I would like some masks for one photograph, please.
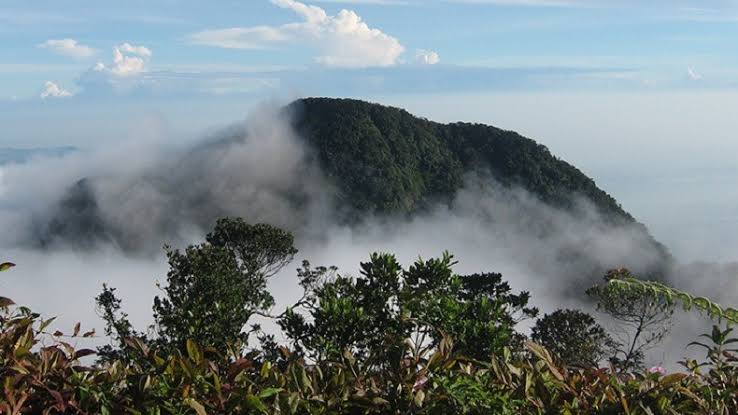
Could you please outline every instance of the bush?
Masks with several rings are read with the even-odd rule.
[[[288,236],[277,245],[239,242],[260,234],[283,235],[268,228],[257,229],[238,221],[219,225],[240,231],[172,255],[166,312],[183,320],[172,323],[158,315],[160,330],[150,339],[131,327],[112,288],[105,288],[98,298],[109,333],[120,343],[103,349],[100,361],[86,364],[96,351],[72,346],[95,332],[83,333],[78,323],[69,335],[47,331],[52,322],[4,297],[0,303],[0,412],[10,414],[402,414],[546,414],[738,414],[738,361],[731,329],[715,326],[705,340],[690,345],[706,349],[707,361],[683,361],[685,372],[668,374],[661,368],[643,370],[626,367],[598,368],[595,361],[607,337],[589,314],[564,309],[541,318],[532,335],[552,349],[527,340],[514,330],[516,321],[536,315],[527,293],[512,294],[499,274],[455,275],[452,256],[419,261],[404,270],[390,254],[373,254],[357,279],[338,275],[336,268],[311,268],[306,262],[298,273],[305,296],[276,318],[290,342],[287,347],[264,335],[262,348],[245,349],[241,330],[255,310],[270,304],[262,280],[295,254]],[[663,286],[613,274],[600,291],[615,299],[619,292],[671,307],[677,298],[717,316],[732,317],[734,312]],[[207,300],[221,300],[236,316],[229,322],[205,306]],[[257,255],[259,249],[272,246],[276,255]],[[0,272],[14,265],[3,263]]]
[[[545,347],[561,360],[565,365],[577,367],[597,367],[601,361],[609,356],[614,346],[614,342],[606,332],[603,327],[599,325],[591,315],[578,310],[558,310],[538,320],[532,330],[532,339]]]

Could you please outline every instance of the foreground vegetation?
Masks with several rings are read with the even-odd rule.
[[[738,341],[720,322],[735,322],[736,312],[659,284],[638,281],[625,270],[610,271],[602,285],[588,290],[600,310],[619,323],[619,337],[602,327],[593,316],[578,310],[560,310],[540,317],[527,292],[515,293],[499,274],[456,275],[452,255],[417,262],[404,269],[391,254],[372,254],[358,277],[341,276],[336,269],[302,264],[297,275],[304,295],[285,310],[274,311],[274,300],[266,287],[268,278],[290,263],[296,253],[291,234],[267,225],[251,225],[237,219],[223,219],[201,245],[167,251],[170,267],[165,287],[153,303],[154,325],[140,332],[128,320],[114,287],[105,287],[96,300],[111,343],[95,351],[72,346],[96,335],[77,326],[69,333],[49,332],[52,321],[0,297],[0,412],[8,414],[67,413],[94,414],[397,414],[401,413],[538,414],[738,414],[738,357],[730,346]],[[694,346],[706,349],[705,362],[684,360],[682,372],[668,374],[661,367],[644,368],[644,354],[668,334],[668,323],[677,303],[709,313],[719,323]],[[536,319],[530,339],[515,329],[520,321]],[[268,321],[281,330],[264,330],[255,322]],[[0,269],[6,271],[14,265],[6,262]]]

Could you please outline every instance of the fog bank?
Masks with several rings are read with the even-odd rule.
[[[246,120],[192,145],[177,143],[177,137],[151,131],[123,145],[0,167],[0,245],[8,258],[20,265],[2,279],[3,294],[46,315],[59,315],[58,326],[70,328],[77,320],[88,326],[102,327],[94,312],[94,297],[105,283],[117,287],[132,320],[142,330],[149,322],[156,281],[164,282],[167,268],[161,246],[166,243],[181,247],[201,240],[219,216],[240,216],[251,222],[266,222],[293,231],[299,251],[297,259],[308,259],[315,265],[337,265],[341,272],[353,274],[372,251],[393,252],[406,266],[418,257],[440,256],[446,250],[457,256],[457,273],[501,272],[514,289],[532,292],[532,302],[544,311],[575,306],[591,309],[590,305],[582,302],[584,289],[598,282],[603,270],[626,265],[636,272],[654,267],[660,258],[639,226],[608,226],[589,202],[581,199],[570,212],[548,206],[523,189],[503,187],[483,171],[470,172],[454,200],[408,219],[368,216],[358,224],[337,223],[336,188],[323,174],[310,148],[294,133],[278,104],[272,103],[257,108]],[[270,285],[280,308],[300,296],[294,272],[297,261],[271,280]],[[688,272],[675,272],[674,285],[696,289],[692,275],[704,273],[699,281],[721,280],[720,274],[697,264]],[[734,301],[734,290],[712,290],[717,300]],[[686,341],[667,347],[675,361]],[[691,333],[706,326],[704,322],[687,326],[679,333]]]

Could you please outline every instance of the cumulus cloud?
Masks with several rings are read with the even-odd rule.
[[[152,56],[151,50],[143,46],[134,46],[128,43],[123,43],[117,47],[120,51],[129,53],[143,57],[148,58]]]
[[[96,50],[88,46],[79,43],[74,39],[67,38],[63,39],[51,39],[37,46],[41,48],[48,49],[57,54],[77,58],[84,58],[92,56],[96,53]]]
[[[319,51],[316,61],[327,66],[342,67],[357,67],[390,66],[396,64],[405,49],[397,39],[375,28],[371,28],[356,12],[344,9],[334,16],[328,15],[324,9],[292,0],[272,0],[273,5],[293,11],[304,21],[277,26],[238,27],[203,31],[190,35],[189,40],[195,44],[234,49],[263,49],[282,44],[306,44]]]
[[[92,69],[92,71],[99,72],[107,72],[116,76],[128,76],[137,74],[145,71],[147,62],[152,55],[151,50],[143,46],[134,46],[128,43],[124,43],[113,48],[113,63],[109,66],[99,61]]]
[[[59,98],[70,97],[74,95],[57,84],[51,81],[47,81],[44,85],[44,88],[40,95],[40,99],[55,98]]]
[[[440,57],[438,53],[434,51],[420,49],[416,51],[416,62],[421,64],[434,65],[440,63]]]

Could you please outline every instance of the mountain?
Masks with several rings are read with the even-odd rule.
[[[482,124],[459,123],[443,124],[417,117],[404,110],[350,99],[309,98],[295,101],[282,110],[299,139],[284,138],[282,122],[256,121],[277,130],[233,126],[183,153],[170,154],[142,170],[119,175],[82,178],[69,189],[47,221],[37,221],[33,239],[42,245],[51,245],[60,240],[85,249],[100,241],[111,242],[125,250],[144,251],[174,240],[191,229],[208,229],[219,216],[242,216],[250,221],[267,222],[296,232],[314,232],[315,222],[352,225],[370,218],[411,218],[432,212],[439,206],[451,206],[460,196],[472,194],[471,206],[491,209],[479,231],[495,236],[494,221],[505,225],[508,232],[528,235],[526,243],[549,243],[546,256],[569,267],[560,272],[601,276],[605,267],[640,264],[634,271],[655,275],[672,260],[667,250],[639,223],[591,179],[575,167],[552,154],[545,146],[513,132]],[[518,191],[504,192],[504,188],[525,189],[524,200],[504,200]],[[582,199],[588,200],[598,214],[582,211]],[[480,187],[469,189],[469,177],[477,177]],[[496,207],[487,207],[488,201],[499,202]],[[486,203],[476,191],[485,193]]]
[[[337,186],[340,205],[349,210],[348,220],[359,220],[367,214],[380,215],[412,215],[452,199],[465,184],[464,178],[470,173],[479,172],[507,187],[520,187],[547,205],[572,213],[582,198],[589,200],[598,212],[599,220],[612,229],[629,229],[632,257],[627,260],[636,271],[654,278],[663,278],[674,261],[667,248],[652,237],[645,225],[638,222],[610,195],[598,187],[594,181],[574,166],[555,156],[545,146],[517,133],[482,124],[461,122],[444,124],[417,117],[402,109],[351,99],[307,98],[293,102],[286,109],[299,136],[306,140],[317,154],[323,171]],[[603,270],[584,252],[591,249],[585,243],[560,250],[557,255],[577,265],[578,270],[588,268],[595,275]],[[544,231],[538,236],[560,231],[541,218],[536,218],[537,211],[519,211],[522,222],[528,221]]]
[[[436,201],[450,198],[462,186],[464,173],[474,170],[488,170],[495,179],[505,185],[519,185],[552,206],[571,208],[577,196],[591,200],[605,219],[614,223],[632,223],[635,219],[621,207],[614,198],[598,187],[592,179],[570,164],[552,155],[546,147],[517,133],[482,124],[461,123],[443,124],[416,117],[405,110],[351,99],[307,98],[292,103],[289,107],[296,130],[317,150],[323,171],[339,185],[341,199],[357,211],[379,213],[413,213]]]

